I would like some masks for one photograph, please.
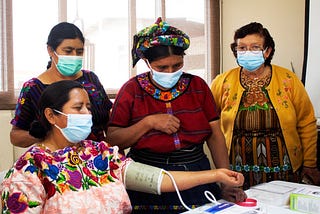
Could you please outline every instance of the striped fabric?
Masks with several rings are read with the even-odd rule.
[[[237,116],[236,116],[230,153],[230,168],[243,173],[245,177],[244,189],[248,189],[252,186],[265,182],[276,180],[281,180],[294,182],[298,182],[299,178],[299,172],[293,174],[290,161],[278,118],[278,117],[271,103],[265,86],[269,84],[270,80],[270,76],[267,76],[263,79],[258,80],[259,84],[253,84],[253,80],[249,80],[242,76],[241,80],[246,90],[243,94]],[[254,85],[257,87],[252,87]]]

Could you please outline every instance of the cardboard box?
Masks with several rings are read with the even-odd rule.
[[[306,188],[301,188],[297,190],[290,194],[290,209],[293,210],[307,213],[312,214],[319,214],[320,212],[320,191],[318,188],[304,187]]]

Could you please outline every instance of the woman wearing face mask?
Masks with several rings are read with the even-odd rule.
[[[39,120],[32,123],[29,133],[40,141],[30,148],[18,159],[13,167],[9,170],[0,186],[2,213],[101,213],[112,214],[131,213],[131,204],[126,189],[131,189],[149,192],[153,195],[175,190],[168,173],[173,176],[180,190],[191,188],[197,185],[219,181],[232,186],[240,186],[243,182],[243,176],[239,173],[226,169],[209,170],[200,172],[166,172],[162,169],[135,162],[118,153],[118,147],[111,147],[104,141],[98,142],[90,140],[85,140],[90,133],[92,124],[91,106],[88,94],[84,88],[78,81],[64,80],[53,83],[44,90],[39,100]],[[137,178],[141,178],[144,182],[139,182]]]
[[[316,167],[316,147],[317,135],[316,120],[312,104],[300,79],[291,71],[279,66],[270,63],[275,51],[275,43],[268,30],[259,23],[253,22],[242,27],[235,31],[234,38],[231,48],[240,66],[217,76],[213,81],[211,87],[218,109],[221,114],[221,128],[226,138],[230,161],[232,169],[244,173],[245,177],[244,189],[247,189],[253,185],[274,180],[281,180],[295,182],[307,181],[319,185],[319,173]]]
[[[89,94],[92,105],[93,124],[91,133],[88,138],[97,141],[105,140],[107,125],[109,114],[112,104],[97,76],[92,71],[82,70],[85,38],[79,28],[73,24],[65,22],[61,22],[52,28],[48,37],[47,44],[47,49],[50,59],[46,71],[42,73],[38,76],[27,81],[23,84],[16,107],[14,118],[11,120],[12,128],[10,135],[11,143],[16,146],[23,147],[27,147],[38,141],[37,139],[29,135],[28,131],[30,127],[31,122],[39,117],[37,109],[37,102],[43,90],[49,85],[60,80],[74,80],[81,83],[85,88]]]
[[[183,69],[185,51],[189,46],[189,37],[183,32],[158,18],[155,24],[142,30],[135,35],[132,53],[134,67],[140,58],[145,62],[150,71],[137,75],[124,84],[118,93],[111,114],[107,137],[110,144],[119,146],[121,150],[131,147],[128,156],[137,161],[170,170],[186,171],[193,170],[198,171],[210,169],[210,163],[203,150],[203,146],[206,141],[216,168],[228,168],[229,164],[225,141],[219,125],[219,116],[216,111],[214,101],[208,85],[200,77],[186,73]],[[179,213],[184,210],[175,194],[169,193],[158,196],[132,191],[128,191],[133,207],[133,213]],[[217,198],[221,198],[221,191],[217,183],[213,183],[182,192],[182,197],[188,206],[199,206],[208,202],[204,195],[205,189],[213,192]],[[230,195],[224,195],[226,200],[237,201],[243,200],[246,196],[242,190],[238,188],[230,190]]]

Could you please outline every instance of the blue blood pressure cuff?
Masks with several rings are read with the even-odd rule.
[[[124,179],[124,183],[127,189],[137,191],[148,193],[156,194],[160,195],[161,193],[161,185],[163,177],[163,169],[156,167],[136,162],[132,161],[134,162],[129,163],[125,170]]]

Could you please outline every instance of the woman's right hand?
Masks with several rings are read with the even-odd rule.
[[[168,134],[172,134],[177,132],[180,127],[180,120],[176,117],[174,115],[168,114],[154,114],[147,117],[152,128],[153,129],[161,131]]]
[[[222,198],[228,201],[233,202],[240,202],[244,201],[247,197],[246,193],[240,187],[243,185],[244,181],[244,177],[241,173],[226,169],[222,168],[216,170],[221,184]]]
[[[228,169],[222,168],[218,168],[220,169],[215,169],[216,173],[216,174],[218,177],[217,181],[227,186],[239,187],[243,185],[244,181],[244,177],[243,174]]]

